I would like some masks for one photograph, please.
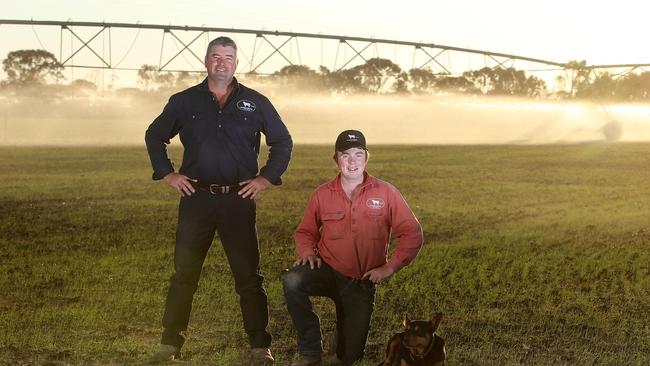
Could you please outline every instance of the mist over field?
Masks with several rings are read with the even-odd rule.
[[[640,104],[612,105],[586,101],[543,100],[461,95],[398,96],[392,95],[357,96],[312,93],[292,94],[269,87],[258,87],[274,103],[298,144],[330,144],[341,130],[352,128],[363,130],[372,144],[531,144],[572,143],[590,141],[650,141],[650,106]],[[172,92],[140,92],[125,92],[102,96],[91,95],[57,98],[0,96],[0,145],[142,145],[144,132],[149,124],[160,112]]]

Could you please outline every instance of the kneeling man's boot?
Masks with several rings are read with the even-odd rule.
[[[302,354],[290,365],[293,366],[314,366],[321,365],[321,354],[313,355],[302,355]]]
[[[252,348],[250,356],[251,356],[251,364],[257,366],[270,366],[274,364],[274,359],[269,348],[264,347],[260,348]]]
[[[150,359],[150,363],[153,364],[160,363],[180,358],[180,348],[175,346],[170,345],[160,344]]]

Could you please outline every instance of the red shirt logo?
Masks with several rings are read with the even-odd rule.
[[[385,204],[384,200],[380,198],[369,198],[366,203],[369,208],[374,209],[381,209]]]

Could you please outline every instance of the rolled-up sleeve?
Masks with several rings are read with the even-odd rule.
[[[152,179],[157,180],[161,179],[170,173],[174,171],[174,166],[167,153],[167,146],[172,138],[177,135],[181,127],[181,121],[179,112],[180,108],[180,102],[178,97],[174,94],[169,100],[162,112],[150,125],[146,131],[145,136],[145,142],[153,170]]]
[[[263,115],[263,123],[264,127],[263,132],[265,136],[267,146],[269,146],[268,158],[265,164],[260,170],[260,175],[264,177],[270,182],[275,185],[279,185],[282,183],[281,178],[282,174],[286,171],[290,160],[293,146],[293,142],[290,134],[279,114],[268,99],[263,96],[263,102],[261,106],[261,111]]]

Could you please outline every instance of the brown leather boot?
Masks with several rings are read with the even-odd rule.
[[[154,364],[163,363],[172,360],[180,358],[180,348],[170,345],[160,344],[157,349],[154,353],[149,360],[149,364]]]
[[[274,364],[274,359],[269,348],[252,348],[251,351],[251,364],[258,366],[270,366]]]
[[[293,366],[314,366],[321,365],[321,354],[317,354],[319,355],[299,355],[299,357],[290,365]]]

